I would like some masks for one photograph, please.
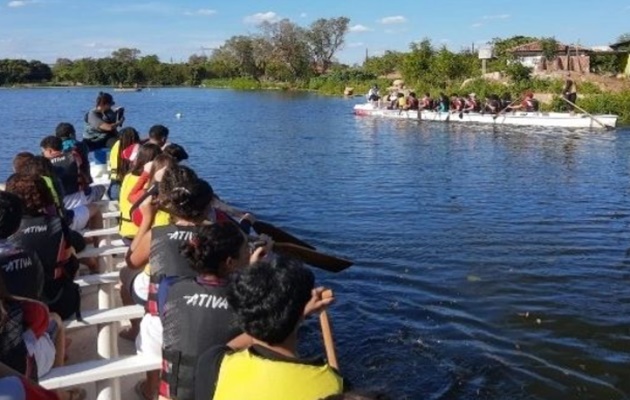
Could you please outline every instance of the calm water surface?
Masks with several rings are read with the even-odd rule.
[[[324,251],[354,259],[357,265],[340,274],[317,273],[321,283],[335,289],[338,300],[331,311],[342,371],[357,387],[380,388],[400,399],[620,399],[630,397],[630,225],[630,131],[600,132],[452,126],[356,118],[349,113],[354,101],[300,94],[260,93],[184,89],[114,94],[118,104],[126,106],[127,123],[145,133],[154,122],[170,126],[173,140],[185,146],[191,154],[190,164],[209,180],[221,196],[298,235]],[[11,157],[19,150],[37,151],[39,140],[63,119],[82,127],[82,117],[94,100],[96,89],[0,90],[0,175],[8,177]],[[321,351],[316,320],[304,328],[305,352]]]

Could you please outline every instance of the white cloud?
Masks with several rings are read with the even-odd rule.
[[[306,12],[305,14],[304,12],[300,14],[301,19],[302,18],[306,18],[308,16]]]
[[[218,13],[216,12],[218,11],[211,9],[199,9],[195,11],[186,11],[184,14],[188,16],[212,16]]]
[[[13,0],[8,3],[7,6],[13,8],[23,7],[27,5],[28,3],[27,1],[23,0]]]
[[[481,23],[475,23],[470,26],[473,28],[478,28],[483,26],[483,24]]]
[[[485,20],[489,20],[504,19],[508,19],[512,16],[509,14],[501,14],[499,15],[488,15],[481,17]]]
[[[352,26],[349,28],[349,32],[351,32],[358,33],[371,31],[371,29],[363,25],[359,24]]]
[[[258,13],[251,15],[245,17],[243,21],[248,24],[260,24],[264,22],[274,23],[280,20],[280,16],[274,12],[270,11],[263,13]]]
[[[362,42],[352,42],[354,43],[350,43],[346,46],[349,48],[354,48],[363,47],[366,45]]]
[[[382,24],[402,24],[407,22],[407,19],[403,16],[389,16],[391,17],[386,17],[381,19],[377,22],[379,22]]]

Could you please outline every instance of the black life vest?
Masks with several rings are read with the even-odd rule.
[[[190,267],[188,260],[181,253],[181,245],[195,237],[199,227],[195,226],[181,226],[170,224],[169,225],[152,228],[152,232],[149,263],[150,267],[150,278],[148,298],[146,306],[147,312],[153,315],[158,315],[157,300],[157,293],[160,281],[165,277],[169,276],[184,277],[194,277],[198,274]]]
[[[50,307],[52,312],[57,312],[64,320],[80,307],[80,296],[78,296],[78,287],[74,284],[73,279],[79,267],[78,261],[72,253],[72,249],[69,240],[70,232],[58,216],[39,215],[41,216],[27,216],[23,218],[19,230],[10,238],[12,242],[28,251],[37,255],[42,264],[44,276],[44,281],[42,301]]]
[[[29,254],[21,248],[8,241],[0,241],[0,270],[6,287],[10,294],[14,296],[24,297],[37,300],[41,298],[43,286],[43,268],[37,255],[33,253]]]
[[[34,364],[29,358],[26,346],[22,336],[25,330],[24,319],[24,313],[21,304],[17,301],[9,300],[2,303],[6,313],[6,318],[0,326],[0,361],[21,374],[32,377],[32,371]],[[38,374],[35,373],[35,379]]]
[[[163,329],[163,364],[160,387],[160,394],[165,397],[181,400],[194,400],[194,388],[195,368],[199,354],[212,347],[226,344],[243,332],[238,328],[235,316],[228,304],[226,282],[219,280],[207,280],[199,278],[180,278],[170,277],[162,280],[159,290],[159,308]]]
[[[64,153],[60,156],[50,159],[51,162],[58,177],[61,182],[65,195],[70,195],[78,192],[83,189],[82,184],[83,184],[79,170],[79,166],[75,157],[76,152],[70,151],[71,152]]]

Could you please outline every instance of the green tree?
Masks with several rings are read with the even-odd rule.
[[[111,57],[116,60],[123,62],[132,62],[136,60],[140,56],[141,52],[139,49],[133,48],[121,48],[116,50],[111,53]]]
[[[363,67],[366,72],[379,76],[387,75],[396,72],[400,67],[405,57],[405,53],[394,51],[387,51],[381,56],[376,56],[370,57],[364,62]]]
[[[316,64],[320,69],[320,73],[326,73],[332,64],[333,57],[338,50],[344,45],[345,37],[348,31],[350,19],[346,17],[340,17],[328,19],[318,19],[311,24],[310,29],[306,31],[306,38],[309,44],[312,55]]]
[[[264,38],[271,44],[272,52],[272,56],[275,62],[282,64],[287,67],[292,76],[290,80],[294,80],[307,78],[312,75],[311,54],[309,46],[307,41],[306,30],[287,19],[282,20],[274,23],[266,22],[261,24],[260,28]]]

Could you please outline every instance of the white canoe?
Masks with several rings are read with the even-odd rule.
[[[371,104],[359,104],[354,106],[354,114],[360,116],[368,116],[395,119],[409,119],[427,121],[462,123],[474,123],[500,125],[535,126],[546,127],[577,128],[594,128],[601,129],[605,128],[598,121],[610,128],[616,127],[618,115],[594,115],[594,119],[585,114],[579,114],[548,112],[504,112],[495,119],[493,114],[445,112],[423,111],[419,112],[415,110],[408,111],[392,110],[377,107]]]

